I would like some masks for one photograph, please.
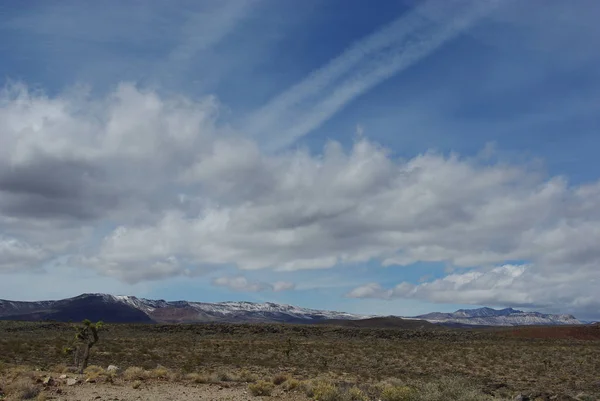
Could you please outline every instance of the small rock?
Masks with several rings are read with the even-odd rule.
[[[67,375],[65,374],[63,374],[58,378],[63,379],[67,379]]]
[[[108,372],[114,372],[116,373],[119,369],[120,368],[115,365],[109,365],[106,370]]]
[[[77,384],[78,382],[78,380],[73,378],[71,378],[67,379],[67,383],[66,381],[67,386],[72,386]]]

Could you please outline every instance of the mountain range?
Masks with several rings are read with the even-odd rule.
[[[461,325],[484,326],[508,326],[531,325],[575,325],[583,323],[571,315],[563,314],[545,314],[538,312],[526,312],[512,308],[508,308],[497,310],[485,307],[477,309],[461,309],[451,313],[443,313],[437,312],[416,316],[414,318],[425,320],[432,323]]]
[[[361,319],[368,316],[340,312],[317,310],[271,303],[233,302],[207,303],[199,302],[152,300],[130,296],[117,296],[106,294],[83,294],[77,297],[54,301],[27,302],[0,300],[0,320],[36,320],[79,321],[85,319],[122,323],[160,323],[259,322],[311,323],[333,319],[341,320],[350,319]]]
[[[20,320],[33,321],[44,320],[67,321],[79,321],[86,319],[117,323],[201,323],[216,322],[239,323],[263,322],[343,324],[357,327],[368,326],[383,321],[388,326],[391,320],[377,316],[311,309],[273,303],[233,302],[208,303],[202,302],[153,300],[128,296],[117,296],[106,294],[83,294],[76,297],[59,300],[31,302],[0,300],[0,320]],[[392,325],[396,327],[426,327],[429,323],[452,326],[459,325],[482,326],[549,325],[583,324],[572,315],[554,315],[535,312],[525,312],[509,308],[498,310],[488,308],[470,309],[462,309],[452,313],[444,313],[436,312],[408,318],[393,316],[387,318],[394,318]],[[408,323],[412,320],[419,320],[422,322]],[[360,320],[365,322],[351,323]]]

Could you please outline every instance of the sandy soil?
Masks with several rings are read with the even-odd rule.
[[[286,393],[277,388],[270,397],[260,397],[252,396],[248,391],[246,385],[234,385],[227,387],[216,384],[202,384],[198,385],[166,382],[167,383],[153,383],[143,384],[137,389],[133,389],[130,384],[117,385],[85,383],[67,387],[60,386],[61,394],[47,394],[56,400],[67,401],[136,401],[141,400],[158,401],[218,400],[241,401],[257,401],[262,399],[275,400],[284,400],[305,401],[308,399],[301,393]]]

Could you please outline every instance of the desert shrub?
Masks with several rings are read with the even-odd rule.
[[[183,376],[181,372],[179,371],[173,371],[169,370],[167,375],[166,377],[169,381],[176,382],[181,380]]]
[[[293,378],[289,378],[283,385],[283,388],[287,391],[291,391],[296,389],[300,387],[301,386],[301,382],[298,380]]]
[[[154,369],[151,370],[148,374],[151,378],[158,379],[165,379],[169,378],[170,374],[170,370],[162,366],[159,366]]]
[[[42,392],[40,392],[35,399],[37,401],[47,401],[48,399],[48,397],[46,393]]]
[[[264,380],[260,380],[255,383],[248,384],[248,388],[252,395],[257,396],[270,396],[274,388],[274,384],[270,382]]]
[[[84,371],[84,373],[87,379],[96,379],[101,376],[105,374],[105,370],[101,367],[96,365],[89,365]]]
[[[305,380],[300,382],[299,388],[306,394],[306,396],[311,398],[314,396],[314,392],[315,384],[313,381],[309,380]]]
[[[319,381],[314,385],[313,392],[313,396],[315,400],[322,401],[343,401],[345,397],[343,392],[330,382],[326,381]]]
[[[407,386],[390,386],[385,387],[381,393],[381,397],[380,397],[382,401],[413,401],[418,400],[417,396],[417,392],[412,388]]]
[[[233,375],[227,372],[223,371],[218,372],[211,375],[211,382],[225,382],[236,381],[233,379],[235,379]]]
[[[348,390],[348,399],[351,401],[368,401],[368,396],[359,388],[355,386]]]
[[[66,373],[70,370],[69,369],[65,364],[56,364],[49,368],[50,373],[51,372],[58,373]]]
[[[139,367],[128,367],[123,373],[123,377],[127,380],[143,380],[148,377],[148,372],[143,369]]]
[[[11,383],[6,386],[6,393],[11,399],[18,400],[25,400],[34,399],[40,392],[40,388],[39,388],[31,382],[31,380],[24,378],[20,378]]]
[[[185,376],[186,379],[198,384],[203,384],[212,382],[211,381],[211,377],[205,374],[199,373],[190,373]]]
[[[273,384],[278,385],[280,385],[287,381],[289,378],[290,377],[286,374],[282,373],[277,373],[272,379]]]
[[[444,401],[449,399],[459,401],[480,401],[490,399],[490,397],[484,394],[476,387],[462,379],[447,377],[439,380],[426,382],[420,386],[417,401]]]
[[[132,388],[135,389],[141,388],[140,387],[142,383],[140,380],[135,380],[132,384]]]
[[[256,375],[255,375],[247,369],[242,369],[238,375],[238,380],[241,382],[247,382],[247,383],[256,381],[257,379]]]

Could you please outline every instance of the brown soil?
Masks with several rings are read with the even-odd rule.
[[[600,340],[600,325],[591,325],[587,326],[532,326],[520,327],[515,329],[507,330],[506,334],[513,337],[526,338],[564,339],[577,340]]]
[[[140,400],[155,401],[221,400],[236,401],[255,401],[263,399],[263,397],[256,397],[250,394],[246,385],[238,384],[226,387],[218,384],[194,384],[163,382],[154,382],[152,383],[143,383],[138,389],[134,389],[130,383],[120,385],[88,383],[80,384],[69,387],[59,386],[61,393],[55,395],[49,392],[49,398],[64,401],[136,401]],[[286,393],[277,387],[271,397],[264,397],[265,399],[280,400],[307,401],[306,397],[300,393]]]

